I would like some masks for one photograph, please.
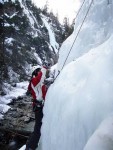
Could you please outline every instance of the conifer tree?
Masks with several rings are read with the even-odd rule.
[[[64,31],[63,36],[62,34],[63,41],[69,36],[72,34],[73,30],[73,25],[70,25],[69,22],[69,18],[65,17],[63,21],[63,25]]]
[[[45,4],[43,9],[43,13],[46,14],[48,13],[49,5],[49,4],[48,0],[47,0]]]

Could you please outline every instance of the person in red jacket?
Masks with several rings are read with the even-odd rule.
[[[33,71],[31,80],[28,87],[28,92],[29,90],[33,98],[33,110],[35,113],[35,123],[34,130],[31,135],[26,144],[26,150],[35,150],[37,148],[39,141],[41,133],[40,132],[41,127],[42,123],[43,113],[43,106],[47,90],[46,85],[45,86],[44,81],[46,77],[47,71],[48,69],[45,67],[41,67],[43,68],[39,67],[41,68],[35,69],[35,71]]]

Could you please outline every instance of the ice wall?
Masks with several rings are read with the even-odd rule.
[[[76,20],[75,21],[75,26],[73,34],[63,43],[59,53],[59,58],[58,69],[61,70],[65,60],[71,48],[72,47],[72,49],[68,58],[66,62],[66,64],[74,60],[75,60],[89,51],[90,51],[91,48],[94,48],[105,42],[112,34],[113,32],[113,1],[111,0],[111,1],[109,0],[109,4],[108,5],[108,0],[93,0],[93,2],[90,8],[89,12],[81,29],[78,35],[78,37],[77,34],[79,30],[85,16],[87,12],[92,0],[86,0]],[[77,38],[75,42],[74,41],[76,37],[77,36]],[[72,46],[73,42],[74,42],[73,48]]]
[[[53,85],[51,85],[47,94],[46,100],[44,108],[44,115],[42,129],[41,128],[42,136],[42,150],[83,150],[87,142],[103,120],[113,113],[113,60],[113,43],[112,45],[113,37],[113,1],[110,1],[110,4],[108,4],[108,0],[94,0],[94,1],[86,21],[78,37],[76,42],[73,47],[65,66],[55,81]],[[87,0],[78,18],[75,23],[75,28],[74,32],[63,44],[60,50],[59,62],[58,63],[59,69],[61,69],[70,47],[76,35],[77,31],[91,1]]]

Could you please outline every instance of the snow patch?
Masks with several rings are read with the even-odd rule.
[[[44,23],[46,28],[47,28],[49,34],[50,42],[51,46],[53,47],[56,54],[58,53],[59,44],[56,42],[55,36],[52,28],[48,22],[47,21],[45,16],[41,14],[41,17]]]

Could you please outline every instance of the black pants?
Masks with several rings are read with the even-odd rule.
[[[34,130],[31,135],[26,144],[26,149],[31,148],[33,150],[35,150],[37,148],[41,133],[40,131],[42,123],[43,113],[42,109],[44,108],[40,107],[39,107],[37,111],[35,111],[35,123]]]

